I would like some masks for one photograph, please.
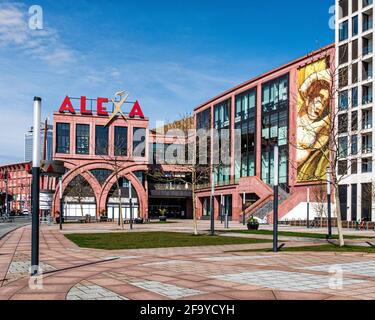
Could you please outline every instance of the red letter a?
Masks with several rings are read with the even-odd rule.
[[[67,96],[66,96],[59,110],[60,113],[65,113],[63,112],[67,111],[72,114],[75,114],[75,111],[71,102],[70,98]]]
[[[144,118],[144,115],[138,101],[136,101],[132,109],[129,114],[129,117],[134,118],[135,116],[139,116],[140,118]]]

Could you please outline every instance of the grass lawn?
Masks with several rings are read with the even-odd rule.
[[[331,244],[325,244],[327,245],[315,246],[309,246],[305,247],[293,248],[284,247],[281,251],[290,252],[309,252],[307,251],[314,252],[358,252],[371,253],[375,253],[375,247],[350,246],[341,247]]]
[[[164,248],[175,247],[206,246],[242,244],[250,244],[271,242],[270,240],[215,236],[204,235],[196,236],[185,233],[161,232],[136,232],[134,233],[111,233],[89,234],[71,234],[65,235],[68,239],[72,241],[80,247],[89,248],[113,250],[124,249]]]
[[[279,231],[278,234],[279,236],[294,237],[309,238],[322,239],[326,239],[326,234],[314,233],[299,232]],[[228,231],[224,231],[224,232],[237,233],[248,234],[269,235],[273,235],[273,231],[271,230],[257,230],[259,231],[253,230],[232,230]],[[366,236],[353,236],[345,235],[344,238],[349,239],[355,239],[366,238],[371,239],[375,238],[375,234],[374,233],[374,237]],[[333,235],[333,239],[338,239],[338,235]]]
[[[339,246],[332,244],[326,244],[322,245],[315,246],[293,247],[284,247],[279,251],[282,252],[352,252],[371,253],[375,253],[375,247],[350,246],[339,247]],[[273,250],[271,249],[256,249],[252,250],[230,251],[231,252],[269,252]]]

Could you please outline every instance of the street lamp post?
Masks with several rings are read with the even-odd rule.
[[[228,229],[229,229],[229,220],[228,211],[225,205],[225,196],[222,196],[221,208],[222,206],[224,213],[225,211],[225,228]]]
[[[224,211],[223,208],[224,210],[223,205],[223,195],[221,195],[220,198],[220,215],[221,225],[223,221],[223,215]],[[225,220],[224,223],[224,228],[226,227],[225,224]]]
[[[6,191],[5,198],[5,205],[6,213],[5,211],[6,217],[7,219],[9,216],[9,206],[8,189],[8,180],[9,174],[8,169],[6,169],[5,174],[5,179],[6,189],[5,193]]]
[[[245,219],[246,220],[245,212],[246,208],[246,194],[244,191],[243,196],[242,206],[243,216],[243,223],[244,227],[246,223]]]
[[[211,183],[212,184],[211,187],[211,218],[211,235],[214,236],[215,234],[215,221],[214,204],[214,191],[215,193],[214,181],[215,175],[214,177],[214,172],[212,172]]]
[[[328,239],[332,239],[332,230],[331,211],[331,172],[329,166],[327,169],[327,202],[328,220]]]
[[[279,159],[278,161],[279,155],[278,144],[276,143],[274,147],[274,203],[273,230],[273,252],[278,252],[278,179],[279,181],[278,175],[279,177],[278,167]]]
[[[31,260],[31,275],[35,275],[38,274],[39,268],[39,218],[40,176],[40,135],[41,107],[41,98],[35,96],[34,101],[34,114],[33,125],[34,129],[33,136],[33,150],[32,173],[32,237]]]
[[[133,211],[132,194],[132,186],[130,180],[129,182],[129,201],[130,217],[130,230],[134,229],[133,228]]]
[[[121,186],[118,191],[119,202],[119,206],[118,221],[118,226],[122,225],[121,224],[122,214],[121,197],[122,197],[121,192]]]
[[[310,188],[307,188],[307,228],[310,228]]]
[[[60,206],[60,213],[59,222],[60,230],[62,230],[63,212],[64,207],[63,203],[63,199],[62,182],[62,177],[59,177],[59,190]]]

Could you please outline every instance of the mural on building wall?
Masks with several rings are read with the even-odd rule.
[[[302,182],[318,180],[324,180],[326,176],[326,169],[329,164],[328,158],[329,152],[328,142],[329,140],[329,109],[331,97],[331,87],[332,79],[326,59],[322,59],[306,66],[298,70],[298,104],[297,127],[297,163],[298,167],[297,172],[298,178],[298,182]]]

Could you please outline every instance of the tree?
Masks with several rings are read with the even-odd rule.
[[[320,225],[322,226],[323,225],[322,220],[323,222],[323,218],[327,217],[327,205],[326,207],[327,201],[327,191],[325,186],[320,184],[315,187],[312,188],[313,202],[313,206],[314,210],[317,214],[317,215],[320,220]]]
[[[84,178],[80,175],[76,177],[70,182],[65,191],[65,196],[69,197],[76,201],[79,205],[81,210],[81,214],[84,218],[83,200],[88,197],[91,197],[93,194],[91,187],[85,178]]]

